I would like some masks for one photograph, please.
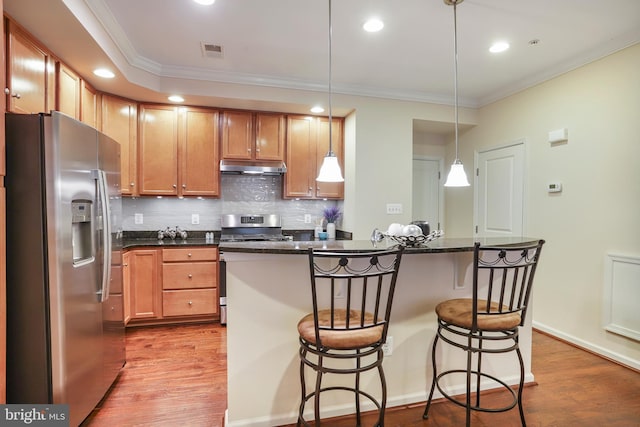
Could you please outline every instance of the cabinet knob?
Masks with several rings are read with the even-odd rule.
[[[190,253],[188,253],[188,257],[192,257],[192,254]]]
[[[130,185],[130,187],[134,187],[135,183],[134,185],[134,182],[131,182]]]
[[[6,95],[10,95],[15,98],[20,99],[21,97],[22,96],[18,93],[11,94],[11,93],[10,89],[5,87],[4,92]]]
[[[172,188],[173,186],[173,188],[177,188],[177,184],[173,184]]]
[[[182,188],[185,189],[186,189],[186,184],[182,184]]]
[[[191,279],[193,277],[192,274],[188,274],[188,278]]]
[[[191,306],[192,306],[193,302],[192,304],[192,301],[188,301],[188,305]]]

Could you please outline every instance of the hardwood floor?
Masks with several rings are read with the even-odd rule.
[[[102,427],[126,427],[133,426],[174,427],[181,426],[198,427],[221,426],[226,405],[226,328],[217,324],[192,325],[127,328],[126,337],[127,362],[118,379],[98,408],[85,421],[81,426]]]
[[[127,364],[113,388],[101,404],[85,422],[82,427],[122,426],[157,426],[220,427],[226,405],[226,328],[216,324],[133,328],[127,331]],[[640,426],[640,373],[611,362],[538,332],[533,333],[533,371],[538,385],[527,386],[524,392],[525,413],[529,427],[625,427]],[[422,420],[423,403],[388,410],[385,422],[386,427],[451,427],[464,425],[464,410],[446,401],[437,401],[432,407],[429,420]],[[505,413],[495,414],[473,413],[472,422],[473,427],[520,426],[517,409]],[[328,419],[321,425],[335,427],[353,427],[353,418]],[[494,400],[501,399],[502,392],[485,394],[483,398]],[[364,415],[364,425],[373,425],[373,416]]]

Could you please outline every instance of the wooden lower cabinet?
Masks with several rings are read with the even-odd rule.
[[[218,279],[218,249],[214,247],[191,247],[187,248],[134,249],[125,253],[123,261],[124,270],[125,316],[129,325],[171,323],[207,320],[215,320],[219,314]]]
[[[128,302],[125,306],[125,319],[128,319],[129,323],[139,320],[153,320],[161,318],[161,286],[159,270],[161,250],[157,249],[137,249],[125,253],[123,257],[123,264],[124,268],[123,273],[126,277],[124,286]]]

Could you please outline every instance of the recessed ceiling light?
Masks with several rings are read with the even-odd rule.
[[[313,113],[321,113],[325,111],[323,107],[319,106],[315,106],[310,109],[310,111]]]
[[[489,51],[493,53],[497,53],[505,51],[510,47],[509,43],[500,41],[502,42],[497,42],[492,45],[489,50]]]
[[[105,78],[114,78],[115,76],[115,74],[111,71],[107,69],[104,68],[94,69],[93,73],[97,76]]]
[[[178,95],[172,95],[168,97],[168,99],[169,101],[179,103],[184,102],[184,98]]]
[[[384,27],[384,23],[380,20],[377,18],[372,18],[365,22],[363,26],[363,29],[368,32],[376,32],[380,31]]]
[[[214,0],[192,0],[196,3],[203,5],[211,5],[216,1]]]

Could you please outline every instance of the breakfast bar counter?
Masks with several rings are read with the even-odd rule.
[[[297,322],[311,311],[310,281],[307,251],[309,247],[324,250],[363,252],[387,249],[396,243],[387,238],[376,244],[365,240],[345,240],[221,243],[219,248],[226,262],[227,304],[228,405],[227,426],[274,426],[295,423],[300,396]],[[437,326],[434,308],[441,300],[471,296],[474,239],[440,238],[417,247],[408,247],[403,257],[396,289],[389,332],[391,353],[383,359],[388,391],[388,407],[425,402],[431,381],[430,350]],[[517,361],[510,354],[486,359],[485,365],[508,383],[516,383],[519,373]],[[322,409],[323,418],[353,413],[353,397],[346,393],[323,396]],[[533,381],[531,370],[531,321],[529,315],[520,335],[520,344],[525,363],[525,382]],[[462,352],[444,348],[441,359],[447,366],[465,366],[466,358]],[[518,244],[538,240],[531,238],[491,238],[478,240],[484,245]],[[377,376],[362,375],[363,388],[370,387],[375,394],[380,390]],[[465,381],[461,377],[458,383],[449,385],[454,394],[463,392]],[[363,400],[363,411],[373,409],[366,406]],[[326,384],[332,384],[328,375]]]

